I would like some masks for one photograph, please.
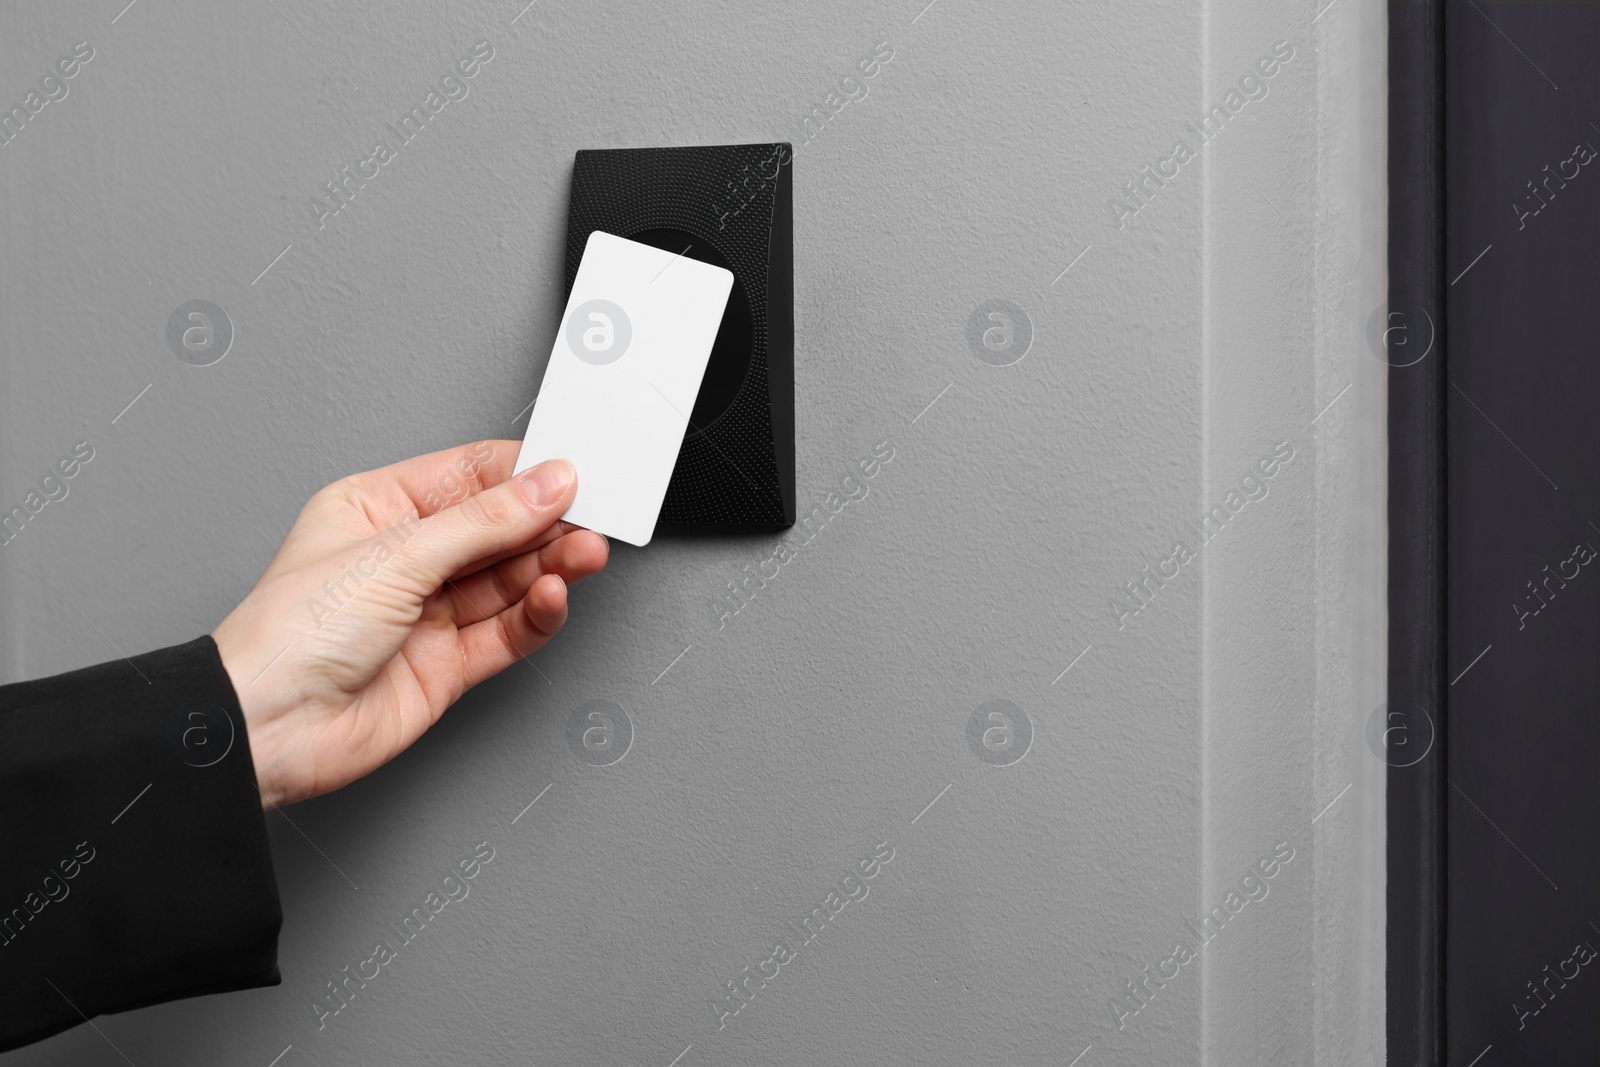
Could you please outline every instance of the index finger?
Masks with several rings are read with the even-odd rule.
[[[365,496],[381,499],[395,489],[414,505],[418,518],[425,518],[505,481],[511,475],[521,442],[509,440],[485,440],[416,457],[355,475],[350,479]]]

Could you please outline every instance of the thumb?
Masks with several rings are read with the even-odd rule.
[[[538,464],[500,484],[423,519],[401,552],[408,568],[431,593],[455,573],[480,559],[517,553],[557,521],[572,503],[576,490],[576,473],[566,459],[554,459]]]

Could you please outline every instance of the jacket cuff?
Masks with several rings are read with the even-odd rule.
[[[242,710],[213,640],[208,636],[178,646],[0,690],[0,806],[13,826],[0,869],[0,968],[8,1006],[0,1015],[0,1050],[19,1046],[105,1013],[191,996],[278,983],[277,948],[281,909]]]

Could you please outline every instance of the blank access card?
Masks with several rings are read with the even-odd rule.
[[[563,519],[640,547],[650,541],[732,287],[731,271],[597,230],[589,235],[515,468],[517,473],[549,458],[565,457],[573,463],[578,477],[577,495]]]

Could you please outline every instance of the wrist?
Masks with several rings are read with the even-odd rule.
[[[243,720],[243,730],[252,762],[256,786],[264,811],[290,802],[281,783],[279,771],[282,765],[282,713],[273,708],[273,688],[262,684],[263,665],[249,666],[253,658],[236,639],[230,625],[231,615],[211,635],[223,667],[231,682]]]

